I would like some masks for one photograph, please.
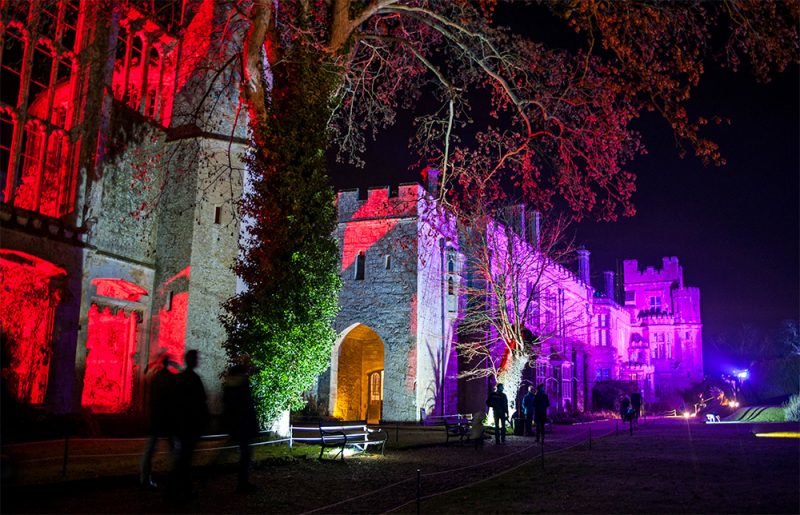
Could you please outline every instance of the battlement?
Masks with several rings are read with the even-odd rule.
[[[665,310],[650,309],[639,311],[636,318],[641,321],[645,325],[653,325],[674,324],[674,314]]]
[[[342,190],[337,193],[337,203],[338,219],[340,223],[354,220],[365,219],[390,218],[402,218],[416,216],[418,203],[426,194],[425,190],[420,184],[416,183],[404,183],[397,186],[388,186],[372,187],[367,190],[366,199],[362,194],[360,189]]]
[[[656,268],[652,266],[641,269],[637,260],[623,260],[624,284],[655,282],[676,281],[681,288],[683,284],[683,273],[677,257],[672,257],[662,257],[662,268]]]

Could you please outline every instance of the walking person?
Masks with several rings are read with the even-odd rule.
[[[629,420],[629,409],[631,405],[631,402],[627,395],[623,395],[620,401],[620,413],[621,419],[625,422]]]
[[[259,434],[259,427],[251,390],[246,366],[241,364],[230,366],[223,388],[223,403],[224,407],[223,420],[227,431],[238,445],[240,455],[238,473],[237,492],[249,492],[255,490],[255,486],[249,482],[249,474],[252,455],[251,441]]]
[[[147,405],[148,431],[149,435],[145,447],[140,466],[140,485],[144,488],[156,488],[157,485],[152,476],[152,461],[159,439],[166,438],[171,452],[174,452],[176,444],[175,438],[175,421],[174,412],[176,408],[175,401],[176,375],[169,370],[170,361],[169,354],[164,354],[159,361],[159,367],[148,382],[148,400]]]
[[[532,421],[534,416],[535,408],[534,398],[535,400],[535,394],[533,390],[533,386],[528,386],[527,391],[522,400],[522,406],[524,418],[524,436],[531,436],[533,433]]]
[[[505,443],[506,437],[506,422],[508,415],[508,400],[506,394],[503,392],[504,388],[502,383],[498,383],[493,391],[491,391],[487,399],[486,403],[492,410],[494,419],[495,433],[495,438],[496,444]]]
[[[172,495],[175,498],[186,500],[192,496],[192,472],[191,467],[193,454],[200,437],[203,433],[208,419],[208,412],[205,390],[201,379],[194,370],[199,364],[199,354],[197,350],[188,350],[185,356],[185,370],[178,377],[177,397],[176,401],[179,407],[178,413],[177,434],[179,442],[179,448],[174,470],[174,481]]]
[[[547,418],[547,411],[550,404],[549,399],[545,391],[544,384],[538,385],[536,394],[534,398],[534,421],[536,429],[535,437],[535,441],[540,441],[544,444],[545,430],[545,425]]]

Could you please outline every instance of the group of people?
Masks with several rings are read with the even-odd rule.
[[[534,435],[533,427],[535,427],[535,441],[544,443],[545,427],[547,413],[550,403],[543,384],[539,384],[534,394],[533,386],[529,386],[521,404],[524,423],[524,436]],[[491,389],[486,402],[487,406],[492,409],[495,429],[495,442],[498,444],[506,441],[506,423],[508,419],[509,402],[502,383],[499,383]]]
[[[197,350],[188,350],[185,355],[185,368],[179,373],[172,372],[170,368],[177,368],[166,354],[160,360],[158,368],[149,381],[147,409],[148,407],[149,434],[142,458],[140,472],[140,485],[145,488],[157,488],[152,473],[152,459],[160,439],[167,439],[173,459],[173,467],[166,486],[166,496],[175,499],[186,499],[192,496],[192,459],[195,449],[209,422],[209,414],[205,389],[202,380],[195,371],[199,364],[199,354]],[[228,371],[223,392],[224,411],[223,421],[229,434],[239,444],[240,458],[238,481],[239,490],[252,490],[253,486],[249,482],[249,472],[251,456],[250,441],[260,432],[247,374],[247,368],[243,365],[234,365]]]
[[[620,399],[619,403],[620,407],[620,417],[624,422],[637,421],[640,415],[642,402],[640,394],[633,393],[630,398],[626,395],[623,395]]]

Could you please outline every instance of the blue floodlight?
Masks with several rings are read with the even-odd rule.
[[[747,380],[749,377],[749,370],[745,369],[743,370],[736,370],[734,371],[734,375],[740,380]]]

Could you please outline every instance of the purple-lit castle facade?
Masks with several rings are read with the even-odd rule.
[[[341,269],[343,284],[336,326],[339,336],[332,353],[330,369],[319,378],[316,394],[332,415],[347,419],[415,421],[425,416],[483,411],[491,377],[464,377],[466,370],[476,367],[475,356],[466,357],[459,346],[468,303],[464,286],[473,279],[467,271],[470,251],[454,221],[419,184],[404,184],[395,189],[371,188],[363,199],[356,190],[338,193],[339,224],[336,235],[342,252]],[[590,284],[589,250],[577,250],[577,273],[537,255],[538,214],[521,215],[519,226],[508,232],[500,223],[487,223],[487,240],[500,241],[512,237],[514,252],[533,267],[519,276],[520,292],[536,291],[532,309],[524,314],[526,326],[539,342],[535,358],[527,362],[522,373],[522,384],[545,384],[555,410],[586,411],[593,409],[593,389],[603,383],[624,381],[630,390],[640,391],[648,402],[676,403],[680,391],[703,379],[702,334],[698,289],[684,286],[682,269],[675,257],[664,258],[661,267],[640,270],[636,260],[624,261],[621,278],[603,271],[604,288],[597,292]],[[505,345],[501,345],[486,360],[501,363]],[[490,269],[504,266],[496,255]],[[529,276],[540,277],[534,287]],[[507,391],[512,402],[516,392]],[[625,295],[617,300],[617,289]]]

